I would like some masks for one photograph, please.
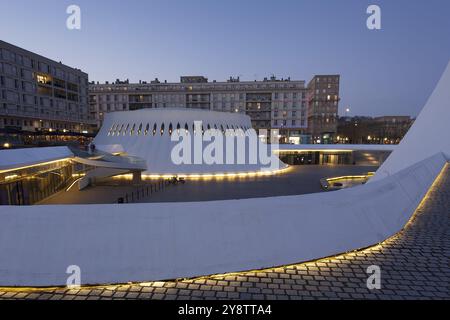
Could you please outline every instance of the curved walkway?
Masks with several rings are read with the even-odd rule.
[[[184,280],[95,287],[83,287],[79,289],[56,288],[48,289],[0,289],[0,299],[160,299],[343,299],[450,299],[450,216],[450,165],[446,169],[431,189],[411,220],[403,231],[379,245],[359,251],[310,262],[263,270],[220,275]],[[369,265],[378,265],[381,270],[381,289],[368,290],[365,283],[369,275],[365,272]]]

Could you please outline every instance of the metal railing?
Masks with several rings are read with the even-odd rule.
[[[165,190],[167,186],[174,185],[180,183],[184,184],[184,180],[164,179],[166,180],[160,180],[157,182],[140,186],[136,188],[130,192],[127,192],[124,196],[117,199],[117,203],[121,204],[124,203],[132,203],[141,201],[152,196],[152,194],[163,191]]]

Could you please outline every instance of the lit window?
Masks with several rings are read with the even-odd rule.
[[[184,127],[186,132],[186,134],[189,130],[188,125],[186,122]]]
[[[169,131],[169,135],[171,135],[173,130],[172,123],[170,123],[169,126],[169,130],[168,133]]]
[[[142,131],[142,122],[139,126],[138,130],[137,135],[140,135]]]
[[[156,134],[157,126],[156,122],[153,127],[153,133],[152,131],[153,136]]]
[[[134,123],[130,131],[130,135],[133,135],[135,130],[135,126],[136,126]]]
[[[164,133],[164,123],[162,123],[161,125],[160,132],[161,137]]]
[[[147,135],[148,134],[149,126],[150,126],[148,122],[147,124],[144,132],[144,135]]]

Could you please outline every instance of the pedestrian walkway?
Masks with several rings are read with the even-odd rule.
[[[0,289],[0,299],[172,299],[450,299],[450,167],[448,165],[417,210],[413,218],[403,231],[379,245],[362,250],[316,261],[262,270],[210,276],[185,280],[91,287],[76,289],[59,288],[53,289]],[[376,265],[381,268],[381,289],[369,290],[366,285],[367,277],[367,266]]]

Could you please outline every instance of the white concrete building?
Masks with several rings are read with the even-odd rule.
[[[227,113],[185,108],[170,108],[168,109],[145,109],[130,111],[108,113],[99,132],[93,142],[97,150],[112,153],[118,153],[122,152],[145,160],[147,164],[147,170],[142,174],[156,176],[162,175],[169,176],[179,175],[184,176],[262,173],[276,172],[287,167],[272,152],[271,147],[276,146],[259,143],[260,139],[251,127],[251,122],[248,116],[238,113]],[[181,147],[181,142],[187,142],[186,147],[181,150],[177,149],[177,145]],[[183,163],[176,163],[178,157],[183,157]],[[174,140],[175,134],[179,134],[181,138]],[[267,155],[267,160],[262,158],[261,153]]]

